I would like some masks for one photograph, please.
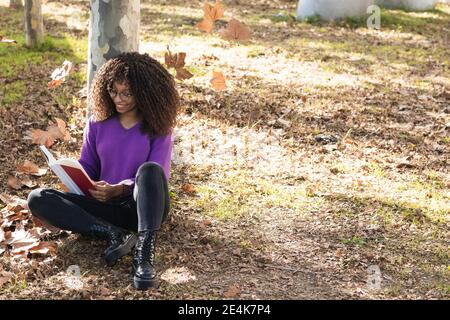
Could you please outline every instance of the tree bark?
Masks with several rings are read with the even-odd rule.
[[[31,48],[36,46],[40,44],[43,40],[44,36],[44,32],[43,19],[41,5],[41,0],[25,0],[25,42],[26,46]]]
[[[89,35],[88,70],[88,91],[90,94],[92,79],[99,68],[108,60],[124,52],[139,51],[140,4],[140,0],[91,0],[91,9]],[[89,96],[87,117],[91,116],[91,105]]]

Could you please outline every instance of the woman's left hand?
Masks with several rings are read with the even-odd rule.
[[[90,192],[93,197],[98,200],[104,202],[106,202],[113,198],[120,196],[122,192],[122,185],[118,184],[114,185],[109,184],[106,182],[102,180],[102,181],[93,182],[95,183],[95,190],[91,189],[89,189]]]

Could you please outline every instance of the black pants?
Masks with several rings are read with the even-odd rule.
[[[91,226],[103,220],[119,227],[132,231],[157,231],[168,214],[170,201],[166,177],[160,165],[154,162],[146,162],[138,168],[133,195],[111,200],[107,202],[102,202],[90,197],[57,191],[52,189],[35,189],[28,195],[28,205],[32,214],[46,223],[62,229],[82,234],[89,235]]]

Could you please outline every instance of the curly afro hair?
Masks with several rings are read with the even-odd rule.
[[[98,71],[95,76],[92,83],[92,89],[90,93],[90,100],[92,107],[93,117],[95,121],[100,121],[105,120],[118,113],[114,103],[108,92],[113,88],[113,83],[116,82],[128,85],[132,94],[135,99],[137,111],[142,118],[141,132],[148,133],[149,137],[169,134],[176,123],[176,118],[180,100],[173,77],[165,68],[161,63],[151,57],[147,54],[141,54],[137,52],[127,52],[107,61]]]

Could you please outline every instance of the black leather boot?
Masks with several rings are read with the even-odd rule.
[[[105,261],[108,266],[112,266],[122,257],[127,254],[131,252],[137,241],[136,236],[132,233],[128,232],[117,227],[99,223],[91,226],[90,230],[92,235],[99,238],[104,239],[108,241],[108,246],[104,253],[105,255]]]
[[[156,237],[156,232],[150,231],[144,231],[139,233],[133,260],[133,278],[134,287],[139,290],[145,290],[151,287],[156,287],[157,283],[156,272],[154,268],[155,251]]]

